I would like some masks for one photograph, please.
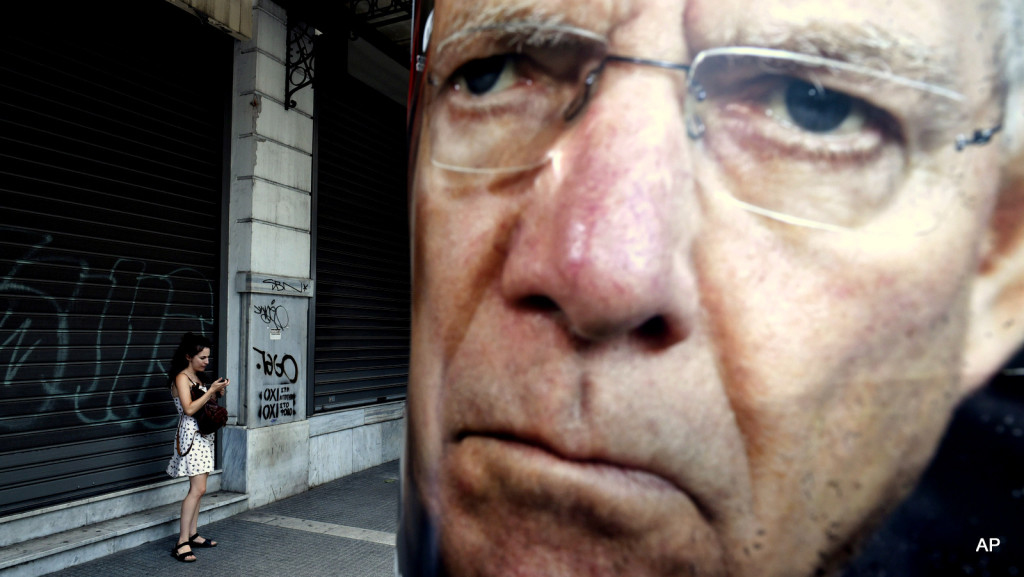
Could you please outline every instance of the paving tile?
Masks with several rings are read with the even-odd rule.
[[[177,539],[162,539],[50,574],[51,577],[133,577],[172,574],[179,576],[240,575],[247,577],[319,577],[324,576],[359,577],[382,577],[394,575],[394,545],[380,543],[397,530],[399,490],[399,461],[393,461],[314,488],[304,493],[201,527],[203,536],[211,536],[220,543],[217,548],[196,550],[197,562],[188,564],[175,561],[169,554]]]

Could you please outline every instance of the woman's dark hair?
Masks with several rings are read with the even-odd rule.
[[[205,348],[212,348],[211,340],[206,337],[189,332],[184,334],[171,360],[170,368],[168,372],[168,386],[173,388],[176,375],[189,366],[189,359],[186,357],[192,357],[198,354]]]

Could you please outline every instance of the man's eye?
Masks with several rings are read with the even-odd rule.
[[[772,116],[791,124],[803,130],[818,134],[853,134],[863,129],[867,120],[866,104],[844,93],[832,90],[798,79],[788,79],[784,84],[772,91],[768,109]]]
[[[452,84],[456,90],[466,90],[475,97],[503,90],[513,85],[516,81],[516,61],[512,55],[497,55],[490,57],[471,61],[465,64],[456,71],[452,77]]]

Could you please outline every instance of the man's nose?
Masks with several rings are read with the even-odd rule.
[[[537,178],[513,234],[501,280],[503,294],[514,306],[543,311],[562,320],[573,335],[588,341],[606,341],[628,334],[663,347],[683,339],[692,329],[698,302],[694,270],[690,263],[690,247],[698,225],[700,212],[689,168],[684,119],[675,84],[662,72],[648,73],[625,73],[604,88],[554,148],[551,165]]]

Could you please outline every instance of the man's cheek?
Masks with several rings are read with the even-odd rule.
[[[819,239],[819,248],[786,247],[786,240],[765,236],[762,244],[744,249],[726,241],[720,244],[704,243],[698,259],[704,305],[725,388],[753,460],[797,449],[810,430],[828,430],[853,452],[860,450],[855,439],[867,439],[878,428],[898,426],[916,392],[930,379],[937,388],[955,381],[963,330],[965,285],[961,282],[950,282],[948,267],[967,266],[965,254],[951,253],[940,273],[907,250],[902,258],[883,257],[873,264],[864,252],[826,251],[828,237]],[[791,449],[781,446],[787,438],[795,444]],[[748,254],[748,259],[724,257]],[[928,250],[916,254],[927,258]]]

